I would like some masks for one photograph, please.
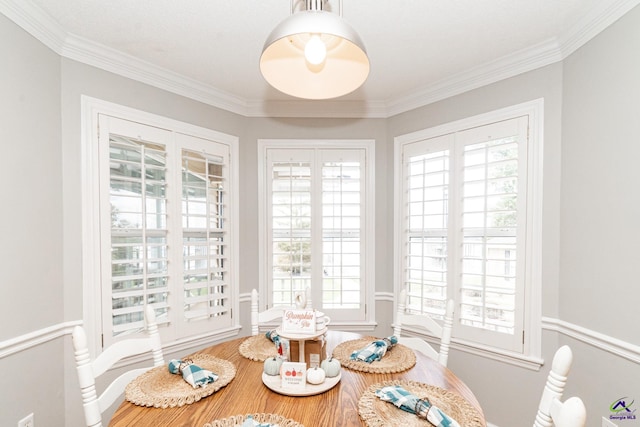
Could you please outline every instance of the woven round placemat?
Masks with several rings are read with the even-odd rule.
[[[432,427],[431,423],[411,413],[405,411],[388,402],[383,401],[375,395],[376,390],[392,385],[399,385],[411,393],[423,399],[427,398],[432,405],[438,407],[445,413],[458,422],[461,427],[486,427],[481,415],[468,401],[458,394],[435,386],[408,380],[396,380],[394,381],[386,381],[372,385],[368,388],[360,398],[358,404],[360,417],[368,427],[396,427],[419,426]]]
[[[405,371],[413,367],[416,362],[416,357],[413,350],[401,344],[397,344],[387,351],[382,359],[369,363],[363,361],[353,360],[350,357],[352,353],[365,347],[378,338],[372,337],[366,337],[358,339],[344,342],[335,347],[333,353],[333,357],[339,360],[342,366],[357,371],[372,373],[393,373]]]
[[[248,359],[256,361],[264,361],[270,357],[274,357],[278,355],[274,342],[269,339],[263,334],[257,334],[246,339],[239,345],[239,351],[242,356]]]
[[[281,427],[304,427],[303,425],[295,421],[276,414],[258,413],[256,414],[238,415],[227,418],[214,421],[210,423],[206,423],[203,427],[226,427],[241,426],[248,416],[251,415],[255,421],[257,421],[261,423],[276,424]]]
[[[125,390],[125,399],[134,404],[141,406],[161,408],[177,407],[193,403],[212,394],[228,384],[235,377],[236,367],[229,361],[205,354],[195,354],[189,357],[194,363],[204,369],[209,370],[219,376],[215,382],[207,384],[207,386],[194,388],[183,379],[182,375],[170,373],[167,366],[158,366],[142,374],[128,384]]]

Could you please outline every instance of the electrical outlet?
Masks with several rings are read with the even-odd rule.
[[[602,427],[618,427],[618,426],[605,417],[602,417]]]
[[[35,427],[34,422],[34,414],[32,413],[21,419],[18,423],[18,427]]]

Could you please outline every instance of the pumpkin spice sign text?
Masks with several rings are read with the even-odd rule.
[[[285,310],[283,313],[283,318],[282,325],[283,331],[298,334],[314,334],[316,331],[316,326],[315,311],[311,310]]]

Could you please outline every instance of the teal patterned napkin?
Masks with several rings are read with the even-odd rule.
[[[436,427],[460,427],[459,423],[454,420],[437,407],[430,404],[428,400],[424,399],[420,399],[416,396],[410,393],[401,386],[387,386],[376,391],[376,394],[381,400],[392,403],[399,408],[405,411],[415,414],[419,417],[425,419]]]
[[[168,365],[168,370],[173,374],[182,374],[184,380],[195,388],[200,387],[204,387],[208,384],[214,382],[218,379],[218,375],[208,370],[202,368],[196,365],[189,359],[182,360],[172,359]]]
[[[397,337],[391,336],[386,338],[375,340],[362,349],[354,351],[350,356],[350,360],[358,360],[371,363],[382,358],[390,348],[391,348],[398,342]]]

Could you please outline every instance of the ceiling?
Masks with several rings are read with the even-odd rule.
[[[364,41],[371,63],[371,72],[365,84],[352,93],[328,102],[304,101],[282,94],[268,85],[259,72],[259,58],[265,40],[273,28],[291,13],[291,0],[0,0],[0,10],[62,55],[248,116],[275,115],[322,115],[333,108],[335,115],[346,115],[339,109],[346,106],[347,115],[385,117],[561,60],[637,4],[638,0],[343,0],[343,18],[352,25]],[[338,10],[339,0],[329,0],[325,9]]]

